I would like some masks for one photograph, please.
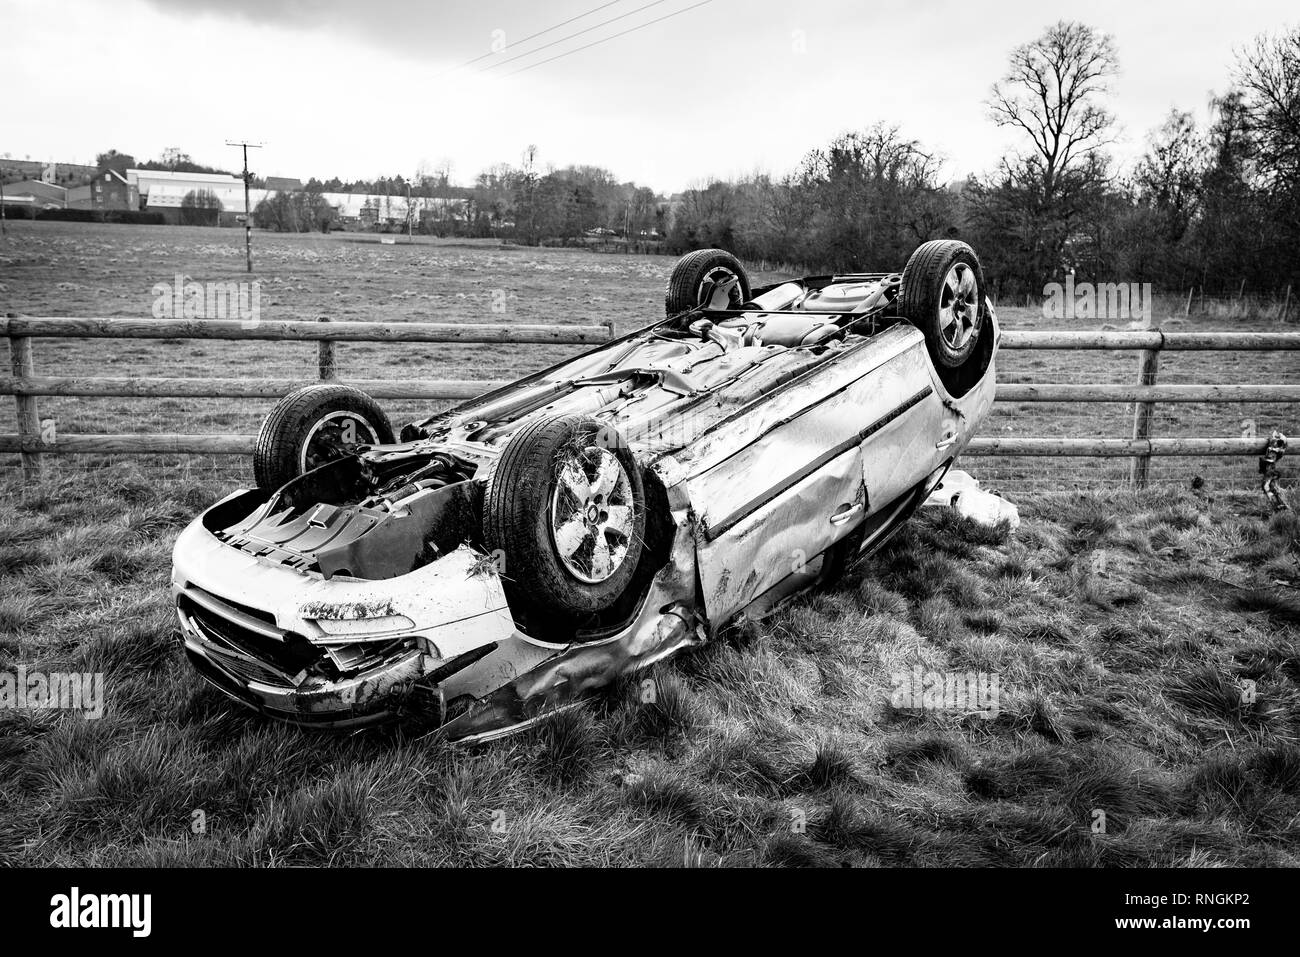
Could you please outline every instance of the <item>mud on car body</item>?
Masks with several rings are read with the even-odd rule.
[[[455,740],[483,740],[518,729],[612,681],[708,639],[742,613],[754,614],[803,589],[832,581],[855,559],[880,546],[936,485],[986,415],[993,399],[998,329],[975,252],[959,241],[934,241],[918,247],[902,272],[815,276],[753,289],[741,264],[727,252],[703,249],[679,260],[668,283],[665,319],[394,433],[374,400],[347,385],[310,385],[283,398],[263,422],[254,462],[256,486],[230,494],[195,520],[176,541],[172,584],[187,655],[209,683],[268,716],[307,725],[345,727],[418,714]]]

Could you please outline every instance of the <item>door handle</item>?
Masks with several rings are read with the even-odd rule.
[[[943,438],[935,444],[935,449],[945,449],[956,443],[958,439],[956,431],[953,431],[946,434],[944,438]]]
[[[830,523],[834,525],[841,525],[857,515],[863,510],[863,505],[859,503],[851,505],[846,504],[829,517]]]

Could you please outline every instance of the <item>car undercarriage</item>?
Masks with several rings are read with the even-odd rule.
[[[685,258],[670,281],[667,318],[446,412],[405,426],[396,440],[384,441],[388,423],[360,399],[313,407],[314,425],[289,444],[282,424],[323,392],[287,398],[265,447],[275,454],[259,463],[259,487],[235,493],[205,512],[177,541],[173,587],[188,654],[203,675],[228,694],[274,718],[340,727],[414,715],[441,727],[451,739],[485,739],[517,729],[619,678],[711,637],[741,614],[753,615],[797,591],[832,580],[855,558],[879,546],[940,480],[991,405],[997,325],[964,252],[945,247],[952,261],[930,306],[938,333],[928,335],[902,309],[918,280],[888,272],[816,277],[750,290],[740,264],[715,250]]]

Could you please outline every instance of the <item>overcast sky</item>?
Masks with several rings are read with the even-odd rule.
[[[4,0],[0,82],[6,104],[0,151],[14,157],[86,162],[111,147],[146,160],[175,145],[208,165],[237,165],[227,138],[266,141],[252,165],[258,174],[347,179],[414,173],[419,163],[451,162],[454,181],[466,184],[493,162],[518,163],[526,144],[537,144],[542,165],[594,164],[667,193],[707,178],[764,170],[785,173],[808,151],[842,132],[887,120],[946,157],[949,178],[991,169],[1017,141],[988,120],[983,101],[1005,66],[1008,51],[1059,18],[1080,19],[1114,35],[1123,69],[1110,98],[1124,136],[1114,149],[1124,161],[1140,153],[1146,135],[1174,105],[1205,117],[1208,96],[1227,87],[1234,51],[1263,31],[1276,31],[1300,19],[1293,0],[1234,0],[1230,3],[1016,0],[996,4],[953,0],[706,0],[618,0],[584,17],[608,0],[485,0],[421,3],[398,0]],[[573,17],[581,18],[524,43],[526,37]]]

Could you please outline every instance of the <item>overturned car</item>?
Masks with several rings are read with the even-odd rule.
[[[755,614],[801,589],[833,581],[854,559],[880,546],[930,493],[972,436],[992,404],[998,330],[977,257],[965,243],[943,239],[919,246],[901,272],[812,277],[751,289],[743,266],[727,252],[703,249],[679,260],[669,280],[664,319],[436,416],[406,425],[397,437],[374,400],[350,386],[306,385],[282,399],[263,422],[254,459],[256,487],[235,492],[198,517],[176,541],[172,585],[187,656],[207,680],[231,697],[271,717],[313,726],[346,727],[414,715],[438,724],[452,740],[483,740],[519,729],[616,679],[706,640],[743,613]]]

